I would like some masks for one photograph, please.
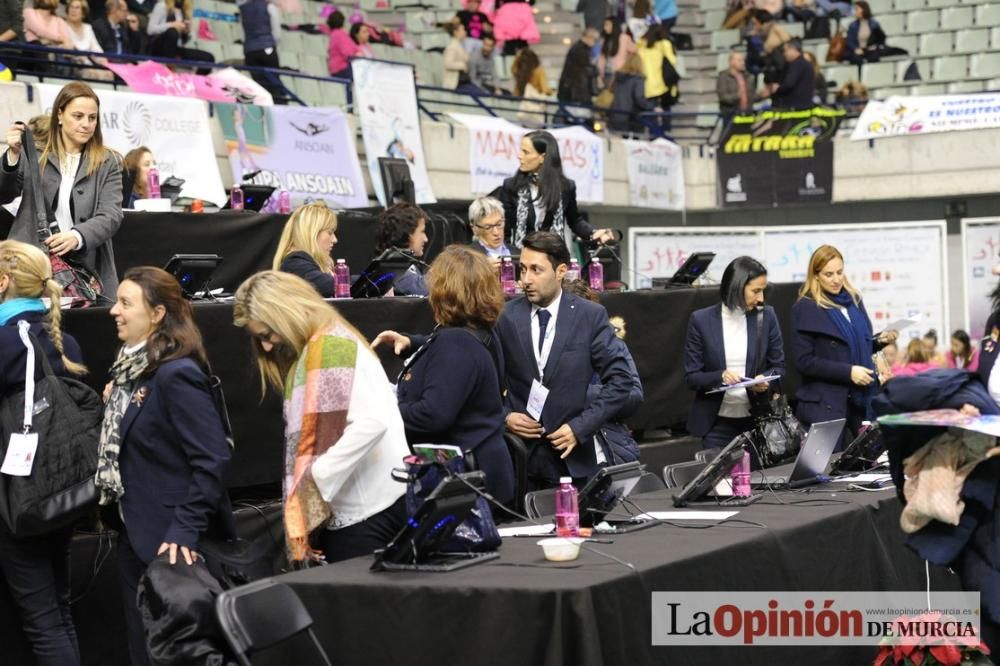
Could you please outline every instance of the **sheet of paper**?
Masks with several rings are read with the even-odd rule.
[[[676,511],[655,511],[642,514],[638,517],[648,519],[678,521],[681,520],[724,520],[732,517],[738,514],[738,511],[719,511],[680,510]]]
[[[545,525],[529,525],[509,527],[503,527],[497,529],[501,537],[532,536],[541,536],[554,533],[555,527],[552,523]]]
[[[884,426],[931,426],[954,427],[981,433],[1000,438],[1000,415],[990,415],[970,416],[953,409],[940,409],[923,411],[895,414],[879,417],[878,422]]]
[[[750,379],[730,385],[725,385],[707,392],[707,394],[711,394],[744,388],[773,381],[780,378],[780,375],[769,375],[756,379]]]
[[[883,331],[900,331],[915,324],[919,323],[922,318],[921,314],[919,314],[906,318],[902,318],[896,321],[890,323],[883,328]]]
[[[883,473],[862,473],[854,476],[834,478],[830,482],[839,483],[853,483],[857,484],[877,482],[891,480],[891,475]]]

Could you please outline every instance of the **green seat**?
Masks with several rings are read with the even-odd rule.
[[[975,24],[979,26],[1000,26],[1000,4],[981,4],[976,7],[975,12]]]
[[[937,82],[959,81],[966,79],[968,68],[968,60],[966,56],[946,56],[936,58],[932,63],[930,80]]]
[[[950,32],[936,32],[920,35],[919,40],[919,54],[922,56],[930,56],[947,55],[953,52],[953,34]]]
[[[956,30],[971,27],[973,24],[973,8],[968,6],[962,7],[948,7],[940,10],[940,24],[942,29],[949,30]]]
[[[970,73],[972,78],[989,78],[1000,77],[1000,52],[973,54],[970,59]]]
[[[984,52],[989,50],[989,30],[984,28],[980,29],[968,29],[955,32],[955,52],[975,53]]]
[[[931,32],[937,30],[939,26],[939,10],[926,10],[924,11],[914,11],[909,13],[906,18],[906,32],[911,33],[919,34]],[[887,35],[893,34],[883,27]]]

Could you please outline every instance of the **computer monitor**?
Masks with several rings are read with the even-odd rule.
[[[630,494],[639,481],[646,467],[638,462],[630,462],[619,465],[604,467],[583,487],[579,494],[579,513],[581,526],[592,527],[600,522],[626,497]]]
[[[673,502],[676,507],[684,507],[690,502],[701,500],[711,491],[715,488],[716,484],[729,474],[733,466],[742,460],[744,451],[750,446],[745,434],[741,434],[732,440],[703,468],[699,474],[682,489],[680,493],[674,496]]]
[[[880,465],[879,459],[886,449],[883,433],[877,422],[873,422],[847,446],[841,455],[831,465],[831,475],[835,476],[855,472],[861,472],[876,468]]]
[[[672,277],[666,279],[660,278],[653,278],[653,287],[678,287],[689,286],[702,276],[715,258],[716,254],[712,252],[692,252]]]
[[[214,272],[224,259],[220,256],[215,254],[174,254],[163,269],[174,277],[180,285],[185,297],[194,298],[200,293],[207,292]]]
[[[260,211],[274,192],[276,188],[272,186],[259,185],[244,183],[239,186],[243,190],[244,206],[244,210],[258,212]],[[223,209],[231,209],[231,201],[227,201]]]
[[[351,287],[351,297],[356,299],[369,298],[379,298],[385,295],[393,286],[396,279],[413,265],[415,259],[403,251],[391,248],[374,259],[358,276]]]
[[[397,203],[416,204],[414,185],[410,172],[409,165],[405,159],[379,157],[378,161],[380,174],[387,207]]]

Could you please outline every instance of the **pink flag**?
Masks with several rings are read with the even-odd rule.
[[[107,62],[106,66],[120,76],[134,92],[196,98],[214,102],[236,102],[270,106],[274,104],[271,95],[256,82],[232,68],[218,70],[207,76],[174,72],[163,64],[151,61],[146,61],[136,65]]]

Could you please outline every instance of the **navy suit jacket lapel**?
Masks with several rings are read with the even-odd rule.
[[[139,413],[145,400],[137,401],[135,396],[145,389],[146,394],[143,398],[148,398],[149,389],[148,386],[150,382],[145,379],[141,379],[137,384],[130,397],[128,406],[123,416],[119,431],[120,440],[123,444],[128,433]]]
[[[524,352],[526,361],[532,369],[533,376],[538,379],[538,374],[537,363],[532,343],[531,329],[532,323],[532,308],[530,303],[526,298],[519,302],[519,310],[514,313],[515,326],[521,346]]]
[[[747,359],[745,371],[745,376],[752,377],[757,374],[757,368],[762,364],[762,359],[757,358],[760,344],[757,337],[757,318],[764,315],[753,312],[745,316],[747,328],[747,339],[748,343],[747,352]],[[767,323],[765,318],[762,329],[766,327]]]
[[[555,375],[563,349],[575,326],[575,297],[569,293],[563,292],[556,321],[556,328],[555,335],[545,367],[545,377],[550,378]]]

